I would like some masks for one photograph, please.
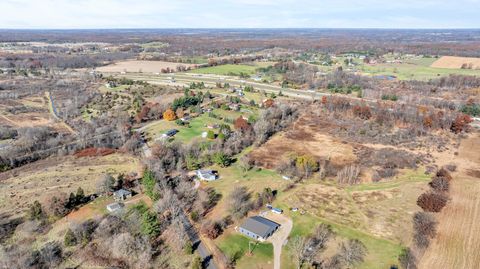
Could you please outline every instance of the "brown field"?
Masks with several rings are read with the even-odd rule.
[[[466,64],[467,66],[471,64],[471,68],[468,69],[480,69],[480,58],[466,57],[444,56],[441,57],[441,58],[434,62],[431,66],[431,67],[438,68],[457,69],[461,69],[462,65]]]
[[[106,156],[96,157],[76,158],[72,156],[46,159],[35,162],[0,174],[0,214],[15,216],[21,215],[28,206],[35,200],[43,201],[53,194],[57,194],[61,192],[67,193],[75,191],[78,187],[82,187],[87,194],[92,193],[96,187],[96,181],[105,173],[110,173],[114,175],[121,173],[127,174],[133,172],[139,173],[141,170],[140,165],[138,160],[127,155],[115,154]]]
[[[128,73],[141,73],[139,72],[148,73],[160,73],[162,69],[169,68],[175,70],[177,66],[181,65],[193,68],[197,65],[192,64],[176,63],[172,62],[156,61],[146,61],[132,60],[128,60],[97,68],[97,71],[101,72],[112,73],[119,73],[123,72]]]
[[[480,171],[480,135],[477,133],[462,141],[459,150],[459,155],[453,159],[458,166],[457,172],[453,174],[453,179],[450,193],[451,197],[450,203],[437,216],[439,223],[437,235],[422,258],[419,268],[454,268],[471,269],[478,268],[480,261],[480,227],[480,178],[477,173],[471,171]]]
[[[291,153],[295,153],[300,155],[304,154],[308,154],[319,158],[326,159],[330,158],[331,162],[336,165],[342,165],[354,162],[356,159],[353,146],[343,142],[327,134],[324,128],[328,128],[328,123],[319,122],[318,118],[311,114],[307,115],[306,114],[299,117],[292,128],[275,136],[260,147],[251,152],[249,156],[256,160],[260,164],[264,167],[270,169],[275,168],[282,158]]]

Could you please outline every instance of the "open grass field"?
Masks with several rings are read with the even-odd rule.
[[[480,58],[466,57],[465,57],[443,56],[430,65],[432,66],[430,67],[438,68],[459,69],[461,69],[463,65],[471,69],[479,69],[480,71]]]
[[[478,254],[480,250],[480,187],[479,183],[480,177],[480,134],[470,134],[470,137],[462,141],[458,153],[454,160],[458,166],[456,172],[452,174],[453,178],[450,192],[451,200],[441,213],[436,214],[439,222],[436,238],[434,239],[422,258],[419,267],[423,269],[430,268],[459,268],[472,269],[477,268],[480,263],[480,257]]]
[[[416,200],[419,194],[427,188],[428,176],[425,176],[422,170],[416,171],[403,171],[399,177],[392,180],[391,184],[383,184],[374,189],[361,187],[372,185],[377,183],[369,183],[356,186],[358,188],[341,188],[329,183],[319,183],[313,179],[286,193],[282,193],[273,205],[285,209],[296,207],[306,211],[304,215],[286,210],[286,214],[292,218],[294,226],[290,238],[298,235],[303,236],[308,235],[318,224],[323,223],[331,225],[338,238],[332,242],[326,252],[330,254],[334,253],[341,239],[357,239],[363,242],[369,251],[364,262],[358,268],[378,269],[387,268],[391,265],[398,264],[397,260],[402,248],[410,243],[412,231],[411,220],[412,214],[417,211]],[[286,250],[282,255],[282,261],[289,269],[294,266],[289,258],[288,244]]]
[[[99,67],[98,66],[97,71],[101,72],[110,73],[119,73],[123,72],[128,73],[160,73],[162,69],[169,68],[175,70],[177,66],[183,65],[184,66],[193,68],[196,65],[188,64],[159,61],[149,61],[131,60],[123,61],[115,63],[110,65]]]
[[[205,114],[201,115],[201,116],[194,118],[190,121],[189,127],[185,126],[181,126],[175,123],[175,121],[167,121],[163,120],[157,121],[157,123],[150,126],[146,129],[147,136],[153,140],[157,138],[161,137],[162,134],[171,129],[176,129],[180,131],[174,136],[175,141],[188,142],[194,139],[202,139],[201,134],[206,131],[211,130],[215,131],[215,129],[209,129],[206,125],[213,124],[221,124],[226,122],[221,120],[209,117]]]
[[[290,235],[290,238],[297,236],[306,236],[317,226],[322,223],[329,224],[337,235],[337,240],[331,242],[328,247],[325,254],[333,254],[338,247],[338,243],[343,239],[357,239],[364,243],[368,251],[365,261],[356,268],[363,269],[379,269],[390,268],[390,266],[397,263],[398,256],[402,249],[401,245],[392,241],[380,238],[346,226],[337,224],[325,219],[306,213],[304,216],[293,212],[289,214],[293,221],[293,229]],[[282,268],[295,268],[289,248],[289,242],[282,250]]]
[[[249,250],[249,246],[250,239],[233,231],[228,231],[221,236],[215,240],[215,242],[221,251],[228,257],[239,257],[236,264],[237,268],[261,268],[265,269],[269,268],[273,268],[273,248],[272,244],[268,243],[259,243],[255,245],[251,245],[253,250],[251,256],[248,252]]]
[[[421,80],[427,80],[437,78],[443,76],[447,76],[451,74],[468,75],[480,75],[480,70],[458,69],[452,69],[440,68],[433,65],[436,60],[435,58],[420,58],[418,59],[414,59],[406,60],[402,63],[384,63],[373,65],[368,65],[362,64],[356,68],[361,72],[370,75],[391,75],[396,77],[401,80],[408,80],[412,79]]]
[[[415,57],[402,60],[402,63],[380,63],[371,65],[363,63],[363,61],[358,59],[352,59],[357,66],[350,67],[343,64],[346,57],[337,56],[336,60],[343,65],[344,70],[352,69],[359,73],[364,75],[375,76],[383,75],[386,76],[394,76],[400,80],[421,80],[423,81],[453,74],[466,75],[473,75],[480,76],[480,70],[475,70],[475,66],[479,66],[477,58],[466,58],[469,60],[467,63],[473,62],[473,69],[461,69],[461,66],[465,60],[462,60],[461,57],[456,57],[444,56],[439,59],[427,57]],[[325,66],[317,65],[320,71],[327,72],[334,70],[338,66]],[[389,60],[393,60],[394,59],[387,55],[384,57]]]
[[[279,174],[274,171],[266,169],[262,169],[258,170],[254,169],[247,171],[245,171],[236,163],[231,166],[226,168],[222,168],[217,166],[212,167],[212,169],[217,170],[220,176],[219,180],[213,182],[203,183],[203,187],[213,187],[216,191],[222,195],[222,198],[214,209],[209,213],[208,217],[214,219],[219,219],[229,214],[226,202],[228,200],[228,196],[236,186],[240,186],[247,187],[252,193],[263,191],[264,188],[269,187],[273,190],[277,190],[280,194],[289,182],[283,179]]]
[[[196,69],[189,71],[190,73],[203,74],[227,75],[232,75],[237,76],[241,74],[242,73],[250,75],[254,74],[256,69],[259,67],[257,66],[250,65],[236,64],[227,64],[225,65],[221,65],[210,67]]]
[[[0,213],[5,213],[14,216],[22,214],[25,209],[35,200],[43,201],[54,194],[75,192],[78,187],[84,188],[86,194],[92,193],[96,187],[96,181],[105,173],[116,175],[120,173],[129,173],[133,172],[140,173],[141,169],[139,161],[135,158],[121,154],[113,154],[108,156],[96,157],[76,158],[72,156],[55,158],[51,158],[39,161],[0,174],[0,180],[2,188],[0,190]]]

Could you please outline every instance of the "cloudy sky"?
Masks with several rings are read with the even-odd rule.
[[[82,28],[457,28],[480,28],[480,0],[357,0],[225,0],[212,1],[208,0],[0,0],[0,28],[52,28],[59,29]]]

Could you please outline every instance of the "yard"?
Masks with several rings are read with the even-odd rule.
[[[252,254],[249,254],[249,242],[254,242],[247,237],[237,233],[234,231],[229,231],[224,234],[215,240],[215,242],[221,251],[229,258],[235,258],[237,268],[273,268],[273,246],[269,243],[263,243],[251,244]]]
[[[232,124],[226,121],[208,116],[208,113],[205,113],[197,117],[191,119],[188,126],[183,126],[179,125],[174,121],[170,121],[160,120],[155,123],[149,125],[149,126],[146,130],[147,135],[150,139],[154,140],[157,138],[161,137],[162,134],[171,129],[176,129],[180,131],[174,136],[175,141],[188,142],[195,138],[202,139],[201,137],[202,133],[211,130],[218,134],[218,129],[210,129],[206,126],[216,124],[227,124],[231,125]],[[252,114],[252,110],[244,112],[239,112],[228,110],[219,109],[215,109],[211,111],[216,115],[218,115],[225,119],[234,120],[243,114],[247,117]]]
[[[403,247],[410,243],[411,229],[411,215],[418,209],[415,203],[417,197],[425,188],[430,176],[425,176],[423,169],[413,170],[405,170],[396,178],[388,182],[368,183],[344,188],[338,187],[333,183],[320,183],[316,180],[311,180],[286,193],[282,193],[274,203],[275,206],[285,209],[297,207],[306,212],[302,214],[286,210],[285,214],[293,219],[293,228],[290,238],[298,235],[305,236],[312,232],[315,227],[321,223],[329,224],[337,234],[337,239],[331,243],[326,252],[327,256],[334,253],[341,239],[357,239],[363,242],[369,251],[364,261],[359,268],[372,269],[382,269],[398,263],[397,259]],[[289,257],[288,244],[282,253],[282,264],[293,266]]]
[[[257,66],[240,64],[227,64],[225,65],[221,65],[215,66],[196,69],[189,71],[190,73],[203,74],[227,75],[239,76],[241,74],[245,74],[250,75],[255,74],[256,69],[258,68]]]

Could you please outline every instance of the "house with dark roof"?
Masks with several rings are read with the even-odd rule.
[[[260,216],[254,216],[247,219],[238,229],[239,232],[247,236],[256,240],[263,241],[272,235],[276,231],[277,231],[280,226],[281,225],[268,219]]]

